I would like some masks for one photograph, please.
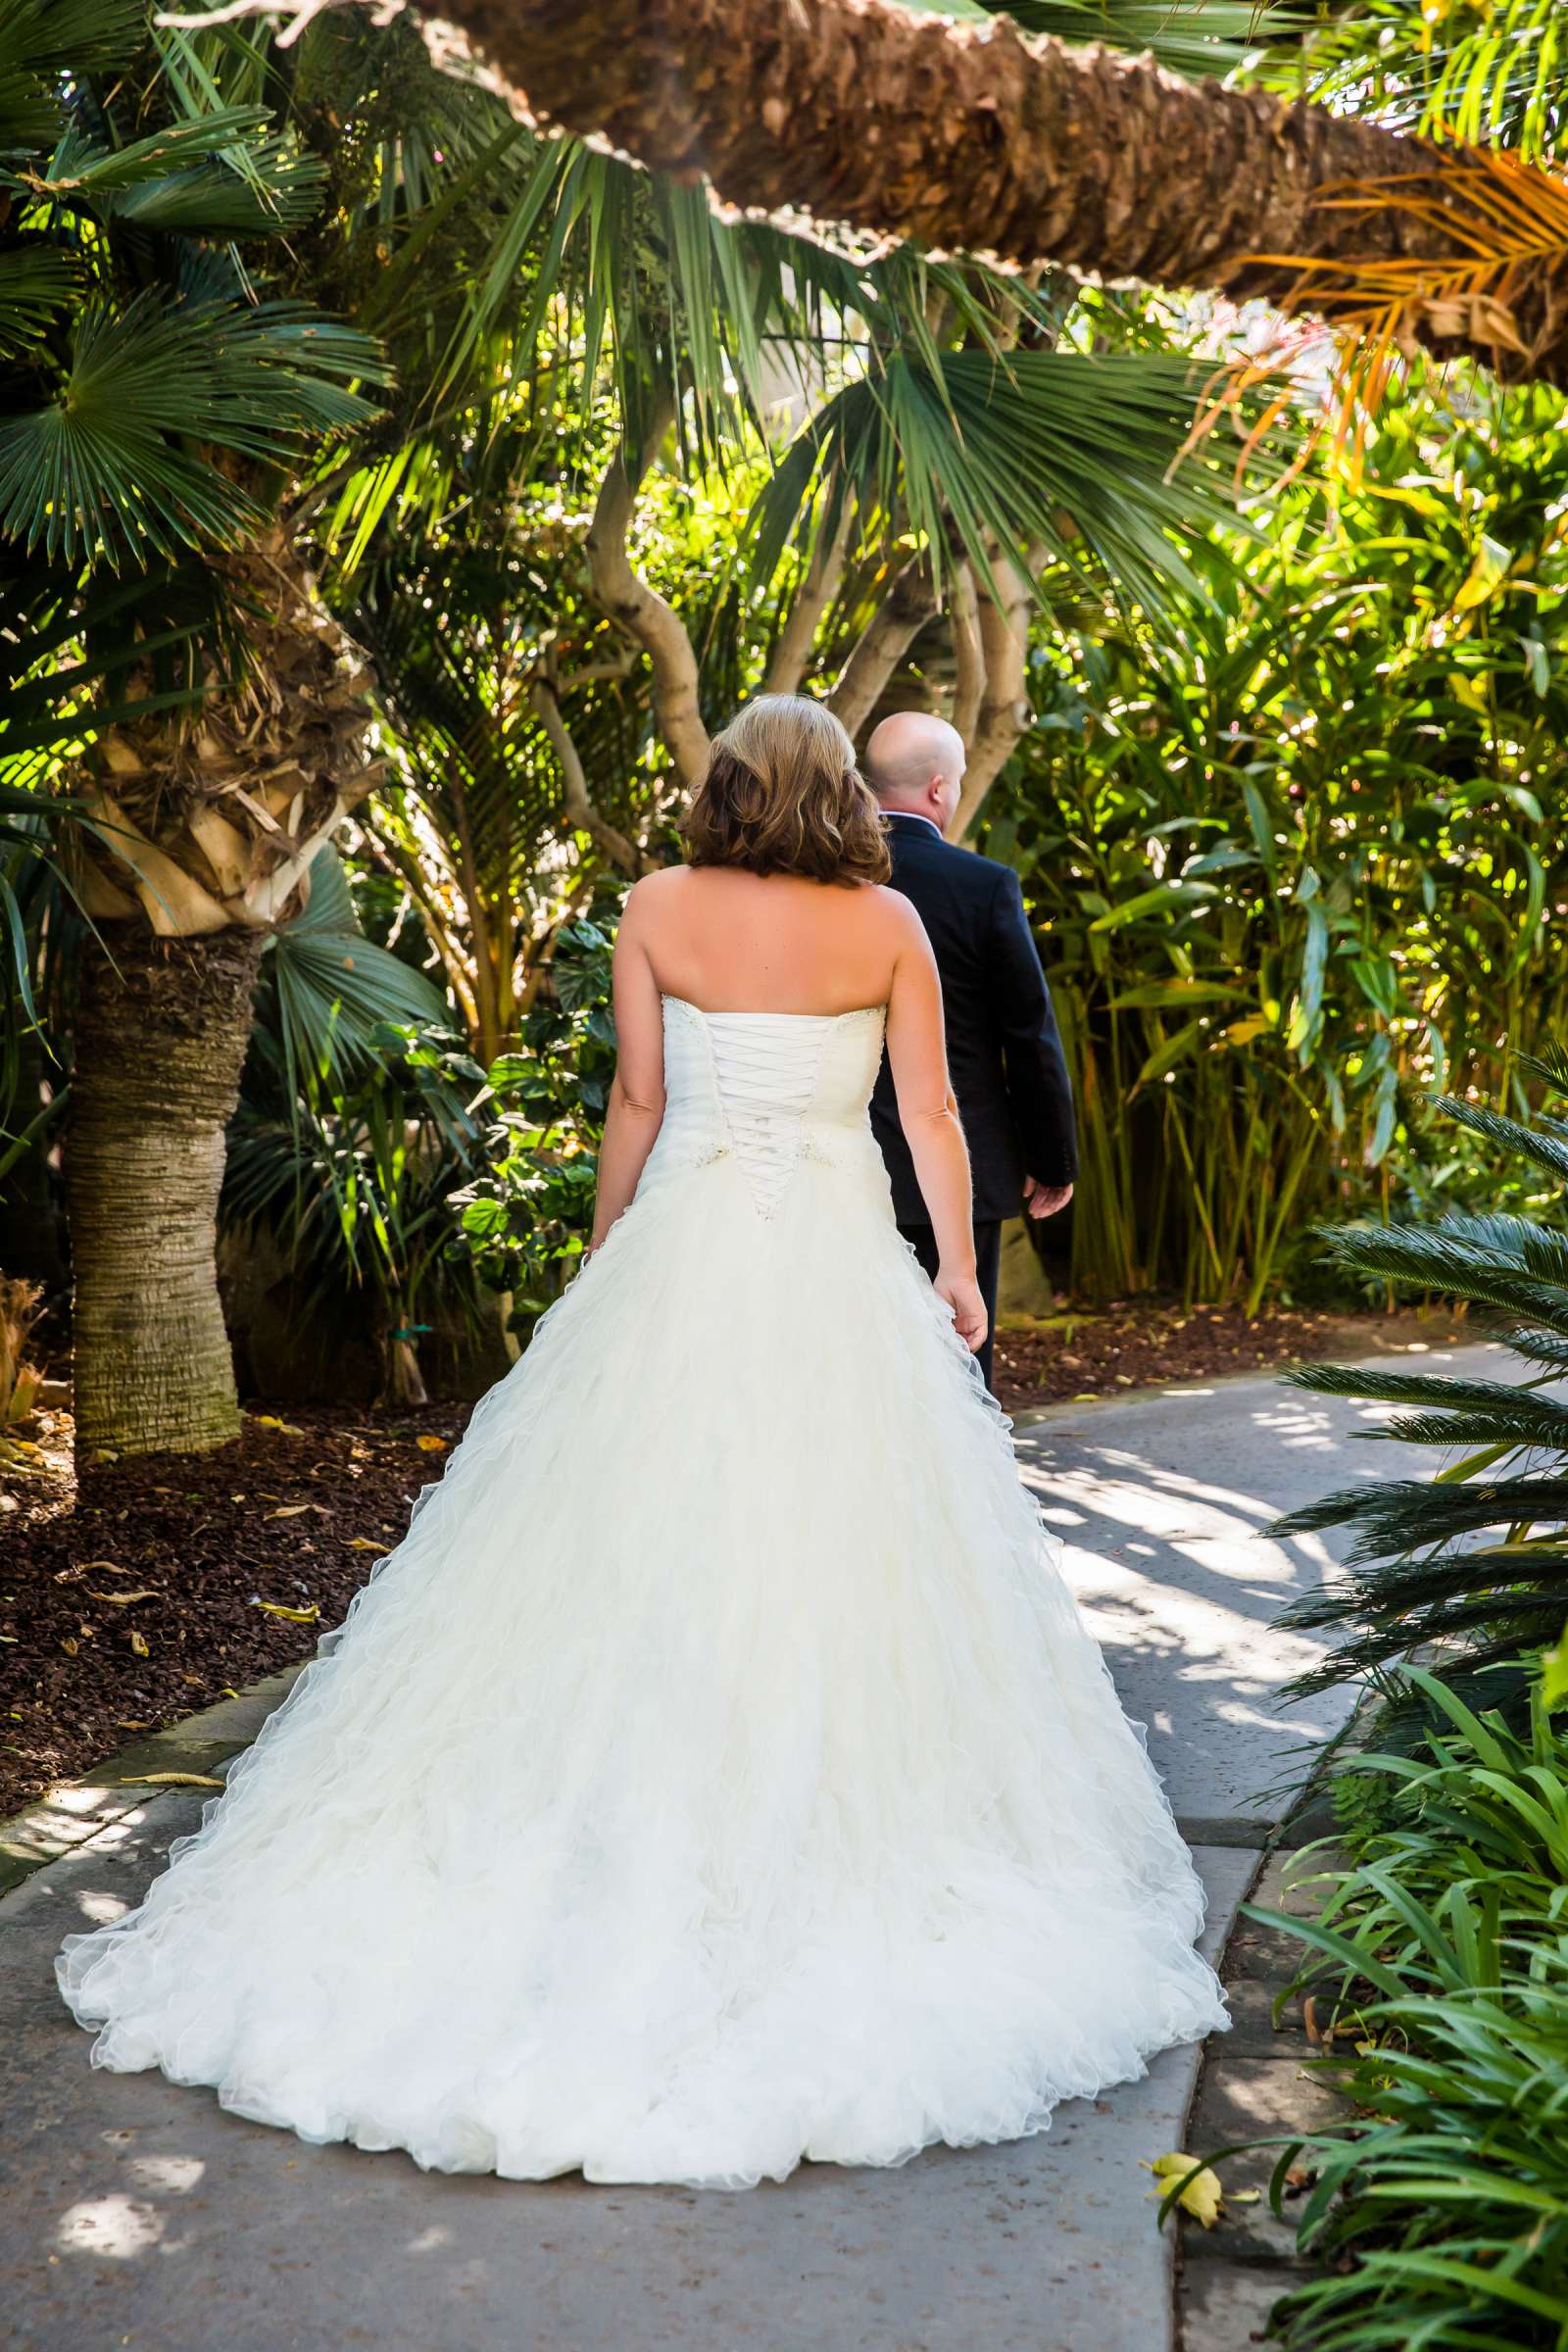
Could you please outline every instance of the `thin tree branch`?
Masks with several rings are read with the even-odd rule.
[[[554,680],[547,674],[536,677],[531,690],[532,707],[549,737],[562,771],[565,813],[572,826],[587,832],[607,861],[633,877],[641,871],[641,857],[634,843],[605,818],[592,801],[583,764],[563,713]]]
[[[798,692],[814,645],[817,628],[838,591],[844,570],[851,523],[850,500],[844,497],[836,528],[830,535],[819,530],[809,563],[773,650],[765,680],[765,691],[773,695]]]
[[[965,841],[993,785],[1032,715],[1027,687],[1028,633],[1034,601],[1030,579],[997,547],[988,551],[1001,596],[1000,603],[984,590],[978,592],[978,629],[984,667],[984,688],[971,739],[964,781],[953,829],[955,839]],[[1045,560],[1043,548],[1027,552],[1031,572]]]
[[[923,554],[908,559],[895,576],[865,630],[853,648],[827,702],[853,737],[858,739],[901,661],[937,607],[930,565]]]
[[[658,443],[674,417],[674,400],[666,394],[658,402],[635,453],[624,438],[604,478],[587,539],[592,593],[602,609],[646,650],[653,667],[656,719],[662,737],[688,790],[700,782],[708,764],[709,739],[701,716],[698,663],[690,636],[672,607],[634,570],[626,548],[636,498]]]

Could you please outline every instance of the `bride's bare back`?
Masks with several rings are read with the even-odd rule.
[[[739,867],[679,867],[651,876],[638,886],[632,922],[657,988],[707,1010],[833,1015],[889,1003],[898,956],[911,946],[909,903],[889,889],[873,885],[828,885],[790,875],[757,875]]]
[[[804,698],[764,697],[750,705],[712,745],[708,773],[688,809],[684,828],[693,863],[645,876],[629,894],[616,943],[613,980],[618,1060],[601,1152],[593,1244],[596,1248],[631,1200],[663,1117],[663,998],[679,998],[702,1013],[830,1018],[885,1005],[887,1047],[901,1116],[939,1247],[938,1288],[971,1348],[983,1342],[987,1315],[975,1280],[967,1155],[947,1070],[940,983],[930,945],[911,903],[882,883],[889,866],[879,810],[856,768],[852,742],[834,716]]]

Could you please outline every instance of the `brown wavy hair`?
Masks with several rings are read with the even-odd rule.
[[[851,736],[825,706],[803,695],[762,695],[744,707],[711,745],[707,771],[692,799],[681,829],[692,865],[736,865],[760,874],[787,873],[839,885],[887,882],[891,869],[883,817],[875,796],[858,771]]]

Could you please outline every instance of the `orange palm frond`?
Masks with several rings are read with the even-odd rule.
[[[1368,434],[1393,375],[1424,343],[1441,347],[1458,339],[1528,358],[1539,333],[1556,331],[1549,305],[1539,307],[1535,330],[1521,301],[1568,261],[1568,183],[1506,151],[1466,150],[1417,174],[1331,183],[1317,201],[1323,209],[1375,217],[1396,214],[1427,251],[1320,256],[1277,253],[1248,255],[1245,266],[1296,270],[1295,281],[1277,304],[1284,312],[1318,316],[1337,332],[1342,356],[1322,413],[1290,470],[1294,474],[1326,428],[1332,434],[1334,469],[1358,480]],[[1234,416],[1259,385],[1280,373],[1277,360],[1254,354],[1226,371],[1223,388],[1193,430],[1199,440],[1227,410]],[[1240,479],[1289,392],[1272,402],[1245,438],[1237,466]]]

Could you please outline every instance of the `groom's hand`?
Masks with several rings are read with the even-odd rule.
[[[1033,1219],[1042,1219],[1059,1212],[1072,1200],[1074,1188],[1071,1183],[1056,1187],[1046,1187],[1031,1176],[1025,1179],[1024,1190],[1026,1212]]]

